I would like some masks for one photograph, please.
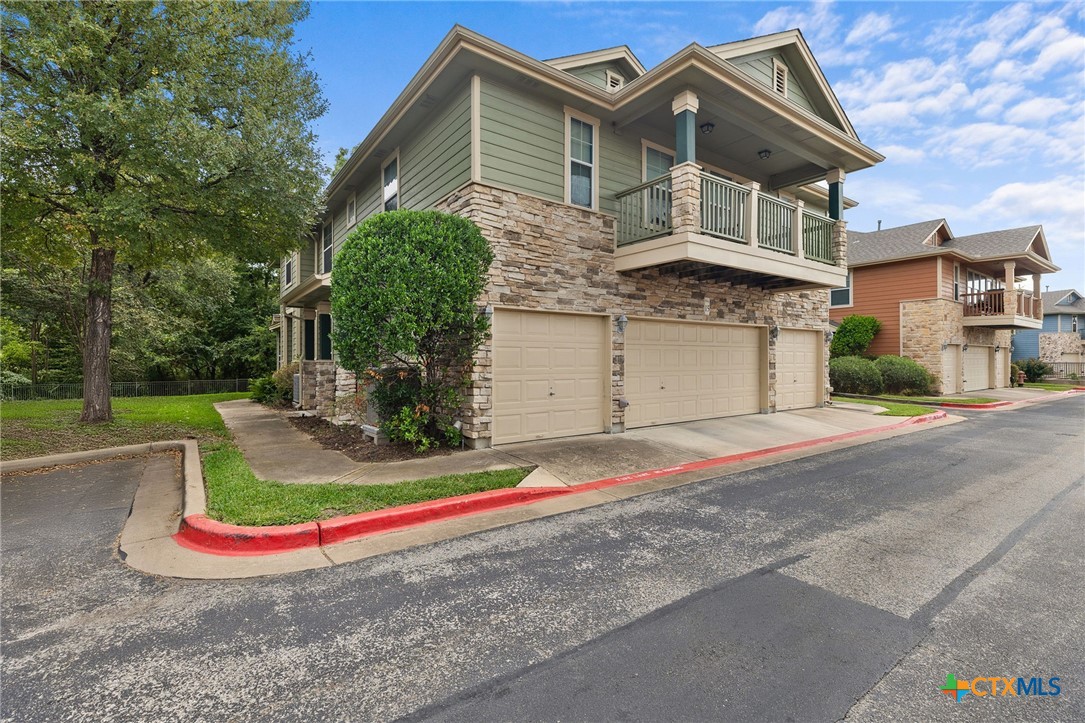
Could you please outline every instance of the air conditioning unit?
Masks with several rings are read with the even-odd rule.
[[[293,400],[294,404],[300,404],[301,398],[301,377],[300,373],[295,373],[293,376]]]

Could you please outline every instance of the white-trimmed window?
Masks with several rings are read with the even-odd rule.
[[[953,301],[960,301],[960,266],[956,262],[953,267]]]
[[[778,93],[786,97],[788,94],[788,76],[789,72],[787,66],[775,57],[772,62],[773,74],[772,80],[773,84],[773,89]]]
[[[852,306],[852,272],[848,271],[846,279],[846,284],[844,287],[834,288],[830,290],[830,307],[848,307]]]
[[[293,274],[294,258],[291,254],[286,261],[283,272],[283,286],[289,286],[293,280]]]
[[[357,221],[356,214],[356,196],[352,195],[347,204],[347,222],[348,226],[354,225]]]
[[[1071,327],[1072,325],[1071,331],[1075,333],[1078,332],[1079,328],[1078,320],[1078,316],[1074,315],[1071,320]]]
[[[646,181],[670,174],[670,170],[675,164],[674,152],[668,149],[645,140],[642,142],[643,152],[643,180]]]
[[[609,91],[614,92],[624,87],[625,78],[619,74],[609,69],[605,71],[606,86]]]
[[[575,205],[595,210],[598,205],[598,168],[597,147],[599,124],[598,119],[583,115],[566,108],[566,202]]]
[[[322,234],[321,255],[321,273],[326,274],[330,273],[332,269],[333,251],[333,226],[334,216],[332,221],[323,226]]]
[[[399,190],[398,183],[399,170],[398,166],[399,160],[398,148],[382,165],[383,207],[385,211],[395,210],[399,208]]]

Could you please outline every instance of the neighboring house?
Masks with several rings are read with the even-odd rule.
[[[1085,297],[1074,289],[1042,293],[1043,311],[1043,327],[1039,330],[1032,329],[1015,332],[1012,342],[1012,361],[1035,358],[1048,362],[1065,362],[1078,363],[1085,362]]]
[[[328,298],[335,253],[354,226],[371,214],[394,208],[436,209],[465,216],[479,226],[496,253],[480,307],[492,315],[492,337],[478,353],[462,421],[466,441],[475,446],[621,430],[680,421],[823,405],[827,395],[828,289],[843,285],[846,275],[845,176],[884,159],[861,143],[798,30],[710,47],[692,44],[648,71],[625,46],[541,62],[456,26],[327,186],[326,216],[308,249],[283,260],[280,334],[283,360],[301,359],[300,404],[333,418],[335,400],[354,391],[354,377],[334,364]]]
[[[1041,328],[1042,305],[1039,293],[1041,274],[1059,270],[1053,265],[1041,225],[954,238],[944,218],[867,233],[848,231],[849,283],[831,292],[831,318],[836,322],[851,314],[875,316],[883,323],[869,350],[874,355],[900,355],[914,359],[935,376],[943,395],[1009,385],[1010,341],[1012,330]],[[1029,280],[1032,292],[1016,289],[1017,281]]]

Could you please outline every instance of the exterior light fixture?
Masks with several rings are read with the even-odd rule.
[[[949,345],[948,342],[943,342],[941,345],[941,351],[943,351],[943,352],[947,350]]]
[[[628,318],[623,314],[616,320],[617,329],[619,334],[624,334],[628,324]]]
[[[494,313],[494,310],[492,306],[488,304],[482,311],[483,316],[491,319]]]
[[[758,156],[761,160],[765,160],[769,159],[772,153],[770,149],[763,149],[758,151]]]
[[[1001,350],[1001,346],[1000,344],[996,345],[994,352],[999,353]]]
[[[962,348],[963,353],[964,352],[967,352],[969,348],[969,346],[968,344],[964,344]]]
[[[779,326],[773,325],[769,330],[769,339],[774,340],[778,338],[780,330]]]
[[[704,123],[699,126],[699,128],[702,134],[707,135],[712,133],[716,125],[710,121]]]
[[[832,340],[835,334],[834,330],[826,330],[824,334],[825,339],[826,343],[831,343]]]

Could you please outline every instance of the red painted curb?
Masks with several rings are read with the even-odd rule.
[[[481,512],[530,504],[540,500],[601,489],[618,485],[714,467],[845,440],[864,435],[892,430],[945,418],[946,411],[936,412],[882,427],[855,431],[758,450],[599,480],[568,487],[515,488],[494,490],[309,523],[283,526],[249,527],[231,525],[212,520],[202,513],[183,518],[179,531],[173,537],[181,546],[197,551],[220,555],[263,555],[338,543],[431,522],[465,516]]]
[[[486,511],[529,504],[542,499],[565,495],[574,490],[567,487],[538,487],[501,489],[418,503],[342,517],[317,522],[320,532],[320,544],[325,545],[338,543],[370,535]]]
[[[316,522],[289,525],[253,527],[231,525],[214,520],[202,514],[188,516],[182,520],[179,531],[172,537],[181,545],[189,549],[221,555],[252,555],[273,554],[320,545],[320,531]]]
[[[999,401],[997,402],[976,404],[956,403],[938,403],[938,406],[946,408],[963,409],[993,409],[1012,405],[1016,402],[1008,401]]]

